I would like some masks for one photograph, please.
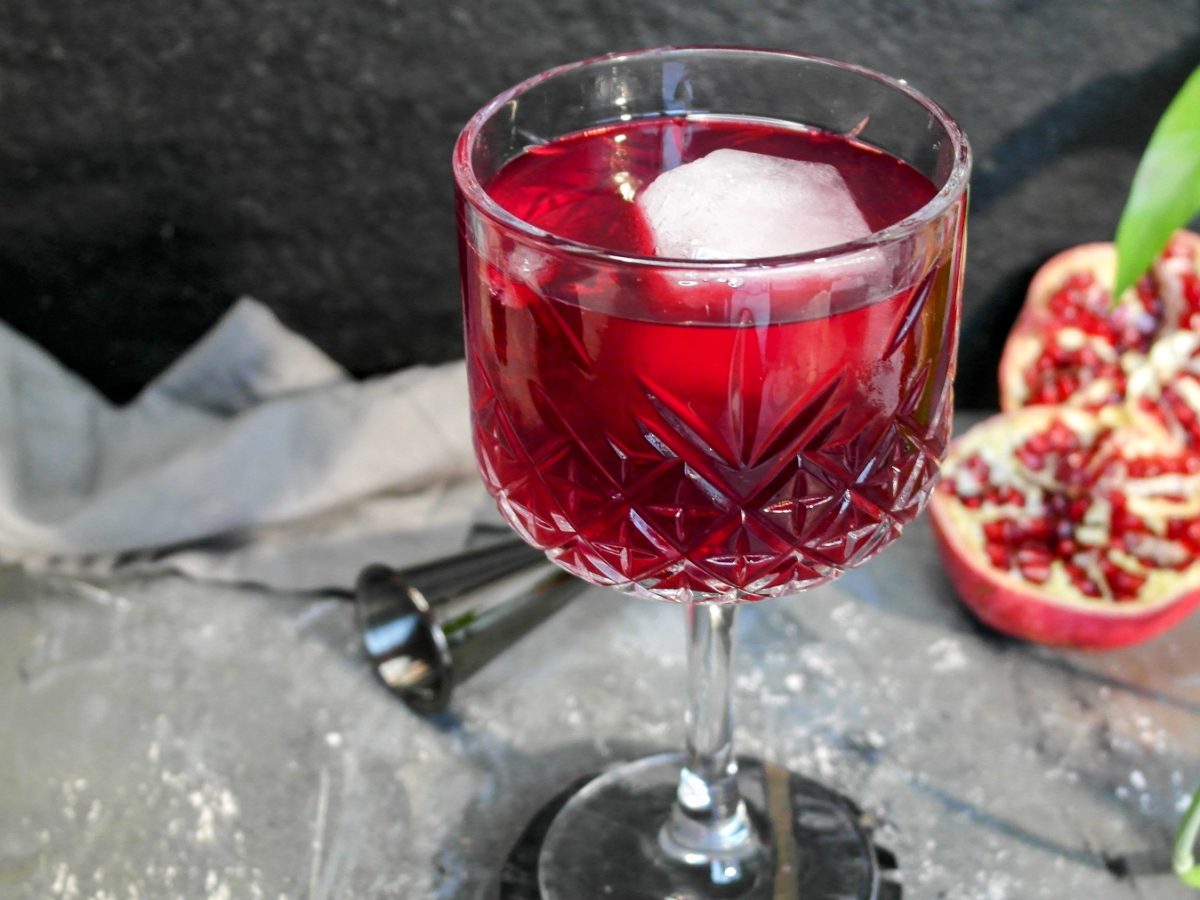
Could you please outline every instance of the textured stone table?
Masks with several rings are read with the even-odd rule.
[[[169,578],[86,590],[0,572],[0,897],[36,900],[189,900],[494,897],[499,866],[528,818],[567,782],[610,761],[680,744],[682,701],[681,610],[591,591],[473,679],[457,696],[455,714],[434,722],[416,718],[378,686],[360,656],[346,603],[208,587]],[[1200,772],[1200,618],[1142,648],[1101,656],[1029,648],[979,631],[951,597],[923,521],[874,563],[811,595],[743,609],[736,691],[742,748],[819,777],[856,798],[883,823],[878,840],[898,857],[905,898],[1188,898],[1167,873],[1172,829]]]

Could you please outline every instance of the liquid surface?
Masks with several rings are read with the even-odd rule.
[[[776,309],[815,299],[814,285],[778,277],[749,297],[733,284],[702,285],[704,304],[745,309],[733,322],[695,324],[656,314],[674,307],[697,308],[696,290],[645,267],[628,279],[600,263],[537,251],[461,205],[467,349],[477,453],[485,482],[510,524],[560,564],[594,583],[671,600],[743,600],[791,592],[834,578],[892,541],[926,501],[949,434],[951,368],[957,334],[958,252],[942,254],[911,288],[837,315],[779,316]],[[873,228],[881,228],[919,208],[933,193],[932,185],[904,163],[841,138],[750,122],[686,122],[674,119],[640,122],[573,136],[531,151],[508,164],[486,187],[496,200],[526,221],[573,239],[633,253],[651,250],[629,196],[660,168],[726,146],[836,164]],[[948,239],[959,249],[961,230],[948,229]]]
[[[652,239],[630,198],[662,172],[699,159],[718,149],[735,149],[801,161],[829,164],[837,168],[873,232],[898,222],[923,206],[936,193],[931,182],[910,166],[896,158],[840,136],[745,120],[668,118],[647,120],[600,128],[569,136],[532,149],[511,160],[486,187],[494,200],[518,217],[556,235],[618,252],[647,256],[655,255]]]

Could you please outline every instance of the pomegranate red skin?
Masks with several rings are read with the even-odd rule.
[[[978,619],[995,629],[1008,635],[1049,645],[1088,650],[1109,650],[1141,643],[1162,633],[1189,615],[1200,603],[1200,590],[1193,590],[1169,601],[1151,606],[1108,604],[1085,609],[1063,603],[1038,590],[1036,586],[996,571],[983,558],[972,560],[945,513],[946,498],[938,490],[930,502],[930,518],[945,568],[960,598]]]

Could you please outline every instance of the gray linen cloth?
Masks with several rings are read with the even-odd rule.
[[[244,298],[199,342],[128,405],[117,408],[27,339],[0,325],[0,561],[77,574],[173,570],[200,578],[265,584],[287,590],[350,585],[361,565],[374,561],[402,564],[459,546],[485,503],[472,458],[464,366],[461,362],[356,381],[309,342],[287,330],[264,305]]]

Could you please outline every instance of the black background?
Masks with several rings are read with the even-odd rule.
[[[257,296],[358,375],[461,355],[449,151],[458,130],[471,113],[498,90],[551,65],[612,50],[681,43],[725,43],[794,49],[846,59],[908,80],[944,104],[970,134],[976,153],[959,397],[966,406],[993,404],[996,359],[1031,272],[1049,255],[1073,243],[1110,238],[1137,158],[1164,106],[1200,58],[1200,0],[944,0],[764,0],[640,0],[472,0],[191,0],[187,3],[5,0],[0,6],[0,314],[117,400],[126,400],[192,342],[241,294]]]

